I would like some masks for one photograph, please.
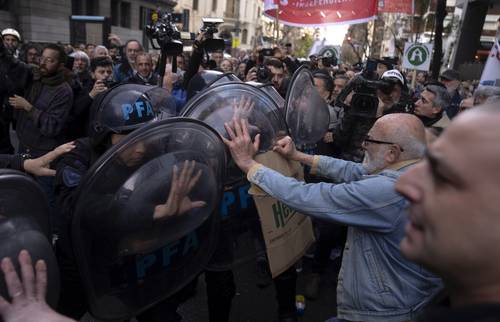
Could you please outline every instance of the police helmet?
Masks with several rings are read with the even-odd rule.
[[[105,141],[112,134],[127,134],[147,123],[157,120],[160,114],[160,109],[153,102],[147,92],[153,88],[150,86],[131,84],[121,84],[112,88],[98,97],[91,106],[91,119],[90,134],[92,145],[97,147],[106,142],[106,149],[111,141]]]

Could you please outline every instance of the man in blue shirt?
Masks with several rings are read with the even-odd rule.
[[[313,156],[298,152],[289,136],[279,140],[273,150],[286,158],[311,166],[313,172],[330,179],[337,184],[326,183],[308,184],[282,175],[256,162],[253,158],[258,148],[260,136],[256,136],[253,144],[248,131],[247,120],[233,120],[232,124],[226,124],[226,129],[231,140],[225,140],[236,163],[247,175],[249,181],[257,185],[268,194],[304,214],[348,226],[348,235],[337,287],[337,310],[339,318],[349,321],[407,321],[413,319],[441,288],[441,281],[426,270],[402,257],[399,251],[399,244],[405,232],[407,202],[393,187],[400,174],[423,157],[425,149],[425,131],[422,123],[417,117],[409,114],[389,114],[377,120],[364,141],[365,157],[362,164],[321,156]]]

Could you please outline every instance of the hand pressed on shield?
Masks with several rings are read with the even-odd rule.
[[[63,154],[68,152],[75,148],[74,142],[70,142],[59,146],[52,151],[38,158],[34,159],[28,159],[23,162],[23,167],[25,171],[32,174],[36,176],[53,176],[56,174],[56,170],[50,169],[50,163],[56,159]]]
[[[34,272],[30,255],[26,250],[22,250],[19,255],[18,259],[20,264],[22,281],[18,275],[10,258],[2,258],[1,265],[9,295],[12,299],[10,303],[0,295],[0,315],[5,322],[26,322],[30,321],[45,322],[69,322],[74,320],[61,315],[48,306],[45,299],[47,288],[47,268],[45,262],[42,260],[37,261]]]
[[[201,177],[202,171],[198,170],[194,175],[195,161],[190,162],[186,160],[180,174],[178,172],[178,168],[175,164],[173,170],[173,177],[170,190],[165,204],[157,205],[155,208],[153,219],[165,219],[172,216],[181,215],[195,208],[205,207],[206,202],[202,201],[191,201],[188,195]]]
[[[239,120],[234,118],[231,123],[225,123],[224,126],[230,138],[230,140],[222,138],[224,142],[230,150],[233,159],[238,166],[243,172],[247,173],[251,167],[258,163],[252,159],[259,149],[260,141],[260,134],[256,135],[253,143],[251,139],[248,128],[248,122],[244,119]]]
[[[255,106],[255,103],[250,97],[242,96],[238,104],[236,97],[233,101],[233,106],[232,104],[233,112],[233,118],[236,119],[248,119],[252,111]]]

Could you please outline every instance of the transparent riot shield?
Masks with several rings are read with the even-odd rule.
[[[214,212],[221,197],[223,172],[226,163],[223,143],[217,133],[208,126],[196,120],[180,118],[172,118],[150,124],[129,134],[125,139],[105,153],[92,167],[84,179],[72,224],[72,238],[79,269],[88,297],[91,313],[98,318],[107,320],[124,319],[134,316],[178,291],[200,273],[210,258],[214,248],[219,218]]]
[[[47,198],[37,182],[30,177],[18,171],[0,169],[0,260],[5,257],[11,257],[20,277],[18,257],[20,251],[26,249],[30,254],[34,264],[41,258],[47,263],[48,285],[47,301],[54,309],[57,304],[60,289],[59,272],[56,259],[51,244],[52,238],[49,227],[49,208]],[[0,295],[9,300],[3,274],[0,270]]]
[[[307,66],[301,66],[294,74],[288,88],[286,100],[286,122],[292,138],[297,145],[314,144],[321,140],[328,129],[329,121],[329,114],[328,105],[315,88],[313,76],[311,72]]]
[[[224,123],[232,121],[233,117],[248,119],[250,134],[253,138],[256,134],[260,134],[260,152],[268,151],[280,137],[287,135],[286,124],[275,103],[266,93],[251,85],[243,83],[227,83],[207,88],[186,105],[181,114],[181,116],[197,119],[211,126],[222,136],[228,138]],[[246,181],[243,174],[231,160],[227,170],[224,186],[241,185]]]

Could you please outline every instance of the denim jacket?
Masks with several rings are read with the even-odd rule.
[[[348,226],[348,234],[337,286],[337,317],[351,321],[379,321],[387,322],[412,320],[442,287],[441,280],[418,265],[403,258],[399,250],[399,244],[405,233],[407,203],[404,198],[395,191],[394,186],[399,174],[416,161],[403,162],[374,175],[367,175],[366,171],[360,164],[323,156],[315,156],[312,171],[331,179],[338,184],[325,183],[309,184],[289,178],[261,165],[254,166],[248,173],[248,179],[270,195],[302,213],[316,218],[346,225]]]

